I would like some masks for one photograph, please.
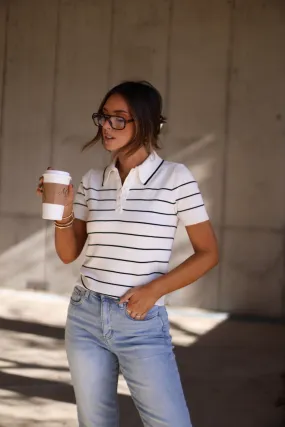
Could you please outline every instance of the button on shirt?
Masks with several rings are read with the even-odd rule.
[[[114,161],[104,170],[96,170],[92,169],[84,175],[75,198],[74,207],[75,217],[87,222],[88,243],[85,259],[80,271],[81,275],[80,281],[85,287],[102,294],[115,297],[120,297],[133,287],[146,284],[168,272],[169,262],[178,221],[182,222],[186,226],[209,220],[197,183],[188,169],[185,165],[162,160],[155,151],[142,164],[132,169],[123,184]],[[161,298],[156,304],[163,304],[165,299]]]

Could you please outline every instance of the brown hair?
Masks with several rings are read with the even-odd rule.
[[[98,113],[103,113],[103,108],[107,101],[112,95],[117,94],[121,95],[128,104],[133,118],[135,122],[135,135],[127,145],[120,150],[126,152],[127,155],[130,155],[137,151],[140,147],[145,146],[149,154],[154,149],[159,149],[159,141],[158,141],[162,123],[166,123],[166,119],[162,115],[162,98],[158,90],[147,81],[126,81],[114,87],[106,94],[99,107]],[[99,141],[103,139],[102,131],[102,127],[99,127],[96,136],[90,141],[83,146],[82,151],[94,145]]]

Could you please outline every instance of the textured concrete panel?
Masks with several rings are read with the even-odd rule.
[[[264,226],[280,228],[284,225],[285,213],[285,146],[284,142],[285,130],[285,58],[284,51],[285,29],[285,2],[281,0],[265,1],[255,0],[249,1],[241,0],[236,2],[233,68],[231,91],[230,137],[227,170],[226,219],[226,225],[259,226]]]
[[[80,276],[79,275],[80,266],[83,264],[83,254],[79,259],[72,263],[67,265],[62,262],[59,258],[56,252],[54,242],[54,228],[53,224],[49,224],[46,235],[46,259],[45,280],[48,284],[50,291],[57,294],[70,294],[76,282]],[[86,247],[83,252],[86,253]]]
[[[222,184],[224,135],[225,127],[227,64],[227,53],[229,40],[230,10],[229,2],[221,1],[211,2],[204,0],[197,2],[184,1],[174,1],[171,34],[170,71],[168,106],[167,111],[169,120],[166,151],[169,157],[187,164],[194,173],[201,186],[211,218],[215,223],[220,224]]]
[[[170,11],[170,0],[146,0],[142,1],[138,0],[115,0],[111,57],[111,81],[113,85],[123,80],[132,79],[137,79],[148,80],[158,88],[164,96],[166,83],[166,78],[168,38]]]
[[[167,111],[168,119],[167,134],[164,142],[165,146],[163,153],[167,159],[184,163],[188,166],[199,183],[210,218],[217,228],[221,221],[221,209],[223,162],[224,136],[226,115],[227,50],[229,42],[230,12],[230,5],[225,1],[210,2],[206,0],[195,2],[183,1],[174,1],[170,41],[170,57],[169,92],[167,98]],[[178,292],[170,297],[170,302],[209,308],[217,308],[218,277],[218,267],[194,284]],[[182,241],[177,235],[172,261],[174,266],[186,258],[185,248],[189,247],[188,237],[185,232]]]
[[[5,218],[0,218],[0,237],[1,235],[0,244],[0,254],[1,254],[6,250],[11,247],[17,242],[15,228],[15,222],[13,219]]]
[[[93,138],[97,131],[91,117],[93,112],[97,111],[98,106],[108,87],[109,43],[111,23],[111,0],[102,2],[90,0],[65,0],[61,3],[60,12],[59,41],[57,59],[56,87],[54,109],[55,122],[54,124],[52,165],[56,168],[68,170],[72,175],[76,186],[85,172],[92,167],[101,165],[105,157],[100,148],[96,146],[96,155],[93,149],[82,154],[81,149],[84,144]]]
[[[2,110],[3,102],[3,86],[4,80],[5,48],[6,41],[5,38],[6,31],[7,11],[7,1],[5,0],[0,0],[0,125],[1,123]],[[0,138],[1,136],[1,126],[0,128]]]
[[[3,134],[1,162],[1,188],[0,201],[1,211],[8,212],[38,213],[38,201],[33,197],[37,178],[47,164],[50,154],[50,136],[54,62],[54,53],[56,30],[57,0],[28,0],[24,1],[16,0],[9,3],[9,15],[7,49],[7,74],[5,92],[5,103],[3,113]]]
[[[277,316],[281,316],[282,312],[282,300],[283,296],[282,289],[284,277],[284,238],[277,233],[262,231],[246,230],[236,230],[226,230],[225,235],[220,297],[220,309],[235,312],[241,311],[250,313]]]
[[[44,284],[45,270],[45,222],[32,218],[2,218],[0,220],[0,286],[12,289],[25,289],[28,287],[38,288]]]

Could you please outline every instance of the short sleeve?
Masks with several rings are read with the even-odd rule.
[[[195,224],[206,221],[209,219],[204,203],[202,196],[197,183],[192,174],[186,166],[182,164],[178,164],[174,172],[175,174],[175,186],[173,190],[175,195],[177,215],[179,220],[186,226]]]
[[[87,203],[86,190],[85,191],[86,186],[85,182],[87,173],[85,176],[83,176],[82,180],[78,188],[74,201],[74,212],[75,218],[85,221],[87,221],[89,212]]]

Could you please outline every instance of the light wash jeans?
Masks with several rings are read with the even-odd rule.
[[[119,304],[117,300],[86,289],[80,286],[76,286],[71,297],[68,313],[65,338],[67,354],[76,398],[79,423],[79,427],[117,427],[119,423],[117,395],[118,374],[120,369],[127,383],[134,401],[144,425],[148,427],[191,427],[190,417],[186,404],[172,347],[167,313],[165,307],[154,306],[143,321],[134,320],[126,313],[126,304]]]

